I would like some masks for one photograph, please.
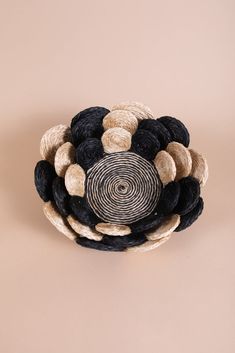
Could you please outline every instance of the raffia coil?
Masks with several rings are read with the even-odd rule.
[[[120,224],[129,224],[147,216],[153,211],[157,204],[161,190],[161,186],[156,169],[147,161],[141,157],[131,152],[124,152],[109,155],[105,157],[91,169],[89,171],[87,177],[87,184],[86,189],[88,202],[97,216],[107,222]]]

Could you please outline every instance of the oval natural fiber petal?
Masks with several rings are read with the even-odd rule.
[[[73,164],[68,167],[68,168],[65,174],[65,185],[68,192],[71,196],[78,196],[83,197],[85,192],[85,185],[86,175],[82,167],[78,164]]]
[[[67,219],[68,222],[74,231],[79,235],[83,237],[85,237],[92,240],[98,241],[102,240],[103,236],[103,235],[94,230],[88,226],[81,223],[72,216],[68,216]]]
[[[154,119],[154,117],[152,111],[151,112],[150,108],[139,102],[124,102],[113,106],[111,110],[111,111],[118,110],[126,110],[132,112],[138,120],[149,119]]]
[[[166,218],[166,219],[161,226],[156,229],[146,233],[147,239],[150,240],[154,240],[159,239],[165,237],[169,235],[177,228],[180,223],[180,216],[177,214],[173,214]]]
[[[65,176],[65,173],[67,169],[75,160],[75,149],[73,145],[69,142],[66,142],[57,149],[55,156],[54,165],[57,175],[63,177]]]
[[[176,176],[176,167],[175,163],[173,159],[169,153],[163,150],[159,151],[161,152],[158,152],[154,160],[154,164],[157,170],[163,185],[165,185],[174,180]]]
[[[170,239],[171,235],[169,235],[162,238],[154,240],[149,240],[142,244],[138,246],[128,248],[126,251],[131,252],[136,252],[134,253],[141,252],[146,252],[155,249],[161,245],[163,244]]]
[[[122,128],[117,127],[115,128],[111,128],[105,131],[103,135],[101,140],[103,145],[104,151],[107,153],[111,153],[118,152],[127,151],[130,149],[131,145],[131,133],[126,130]]]
[[[171,155],[174,160],[176,167],[176,181],[180,180],[181,178],[189,176],[190,173],[192,168],[192,162],[191,155],[188,149],[183,145],[177,142],[170,142],[165,150]]]
[[[192,169],[190,175],[197,179],[201,185],[202,186],[204,186],[206,184],[208,177],[208,165],[206,159],[200,154],[194,150],[193,149],[189,149],[190,155],[191,153],[192,163]]]
[[[120,225],[108,223],[98,223],[95,228],[96,228],[97,231],[103,234],[109,235],[112,236],[122,236],[129,235],[131,232],[131,230],[129,226],[125,225]]]
[[[103,126],[105,130],[112,128],[119,127],[124,129],[128,131],[133,135],[137,129],[138,127],[138,121],[135,116],[134,114],[129,111],[121,110],[115,110],[107,114],[103,120]]]
[[[76,240],[77,236],[76,235],[69,227],[66,223],[65,219],[58,213],[52,203],[52,202],[48,201],[50,202],[46,202],[43,207],[43,211],[48,220],[52,223],[52,225],[56,227],[58,231],[62,233],[71,240],[73,241]]]
[[[52,164],[54,163],[54,159],[57,149],[63,144],[71,140],[71,132],[70,128],[64,125],[58,125],[51,128],[45,132],[41,140],[40,147],[40,153],[43,159],[47,160],[48,161]]]

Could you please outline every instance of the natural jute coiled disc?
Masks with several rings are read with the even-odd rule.
[[[149,215],[153,211],[157,204],[161,190],[161,183],[159,179],[157,171],[152,164],[143,158],[136,154],[131,152],[121,152],[105,156],[104,158],[88,171],[86,190],[86,197],[95,214],[100,218],[107,222],[119,224],[130,224]]]

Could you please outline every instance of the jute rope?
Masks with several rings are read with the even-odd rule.
[[[74,231],[79,235],[83,237],[97,241],[101,241],[103,237],[103,235],[87,226],[83,224],[77,220],[72,216],[68,216],[67,219],[68,222]]]
[[[65,176],[65,185],[68,192],[71,196],[78,196],[83,197],[85,192],[85,181],[86,177],[85,173],[83,169],[80,165],[76,164],[71,164],[67,170]]]
[[[59,147],[66,142],[71,141],[71,129],[68,127],[64,125],[60,124],[60,125],[55,126],[46,131],[41,140],[40,145],[40,153],[43,159],[47,160],[48,161],[52,164],[54,164],[54,160],[56,152]]]
[[[64,177],[67,169],[75,160],[75,149],[71,142],[66,142],[57,149],[59,150],[56,151],[54,163],[55,170],[58,176]]]
[[[92,168],[88,171],[86,189],[86,196],[89,203],[96,215],[107,222],[118,224],[129,224],[147,216],[153,211],[156,206],[160,195],[161,189],[160,183],[157,172],[153,165],[141,157],[130,152],[124,153],[117,153],[106,156]]]
[[[101,139],[105,153],[113,153],[118,152],[127,151],[130,149],[131,145],[131,133],[125,129],[118,127],[113,127],[115,128],[110,128],[104,132]]]
[[[174,214],[172,215],[167,217],[161,226],[151,231],[146,234],[148,240],[156,240],[167,236],[171,234],[178,226],[180,222],[180,217],[178,214]]]
[[[131,230],[129,226],[125,225],[114,224],[106,223],[98,223],[95,228],[98,232],[112,236],[123,236],[131,234]]]
[[[63,234],[68,238],[73,241],[75,241],[77,237],[77,234],[71,230],[66,221],[58,212],[51,201],[44,203],[43,210],[44,214],[51,223],[55,226],[57,230]]]
[[[188,177],[190,173],[192,168],[192,161],[191,156],[189,151],[183,144],[176,142],[172,142],[170,143],[169,143],[166,149],[166,150],[172,157],[175,163],[176,167],[176,176],[175,180],[177,181],[184,177]]]
[[[123,102],[112,107],[111,111],[120,110],[124,110],[129,111],[134,114],[136,118],[140,121],[144,119],[153,119],[154,117],[152,112],[149,107],[148,107],[141,103],[137,102]]]
[[[124,129],[128,131],[133,135],[137,129],[138,127],[138,121],[134,114],[128,111],[124,110],[115,110],[107,114],[103,120],[103,126],[105,130],[107,130],[111,128],[119,127]]]
[[[174,180],[176,176],[176,167],[175,163],[173,159],[169,153],[163,150],[159,152],[158,152],[154,160],[154,164],[158,172],[163,185],[165,185]]]
[[[208,165],[206,159],[200,154],[194,150],[193,149],[189,149],[190,155],[191,153],[192,163],[192,167],[190,175],[197,179],[201,185],[202,186],[204,186],[206,184],[208,177]]]

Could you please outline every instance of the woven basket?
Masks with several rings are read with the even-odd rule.
[[[78,244],[82,246],[99,250],[140,252],[153,249],[170,239],[172,233],[181,231],[189,227],[202,214],[203,202],[200,193],[208,178],[208,167],[205,158],[194,150],[188,148],[190,139],[188,131],[182,122],[175,118],[167,116],[156,119],[150,109],[142,103],[120,103],[109,110],[102,107],[94,107],[83,110],[73,118],[70,127],[59,125],[48,130],[41,139],[40,152],[42,159],[35,167],[35,185],[39,195],[44,202],[44,213],[49,220],[59,231]]]

